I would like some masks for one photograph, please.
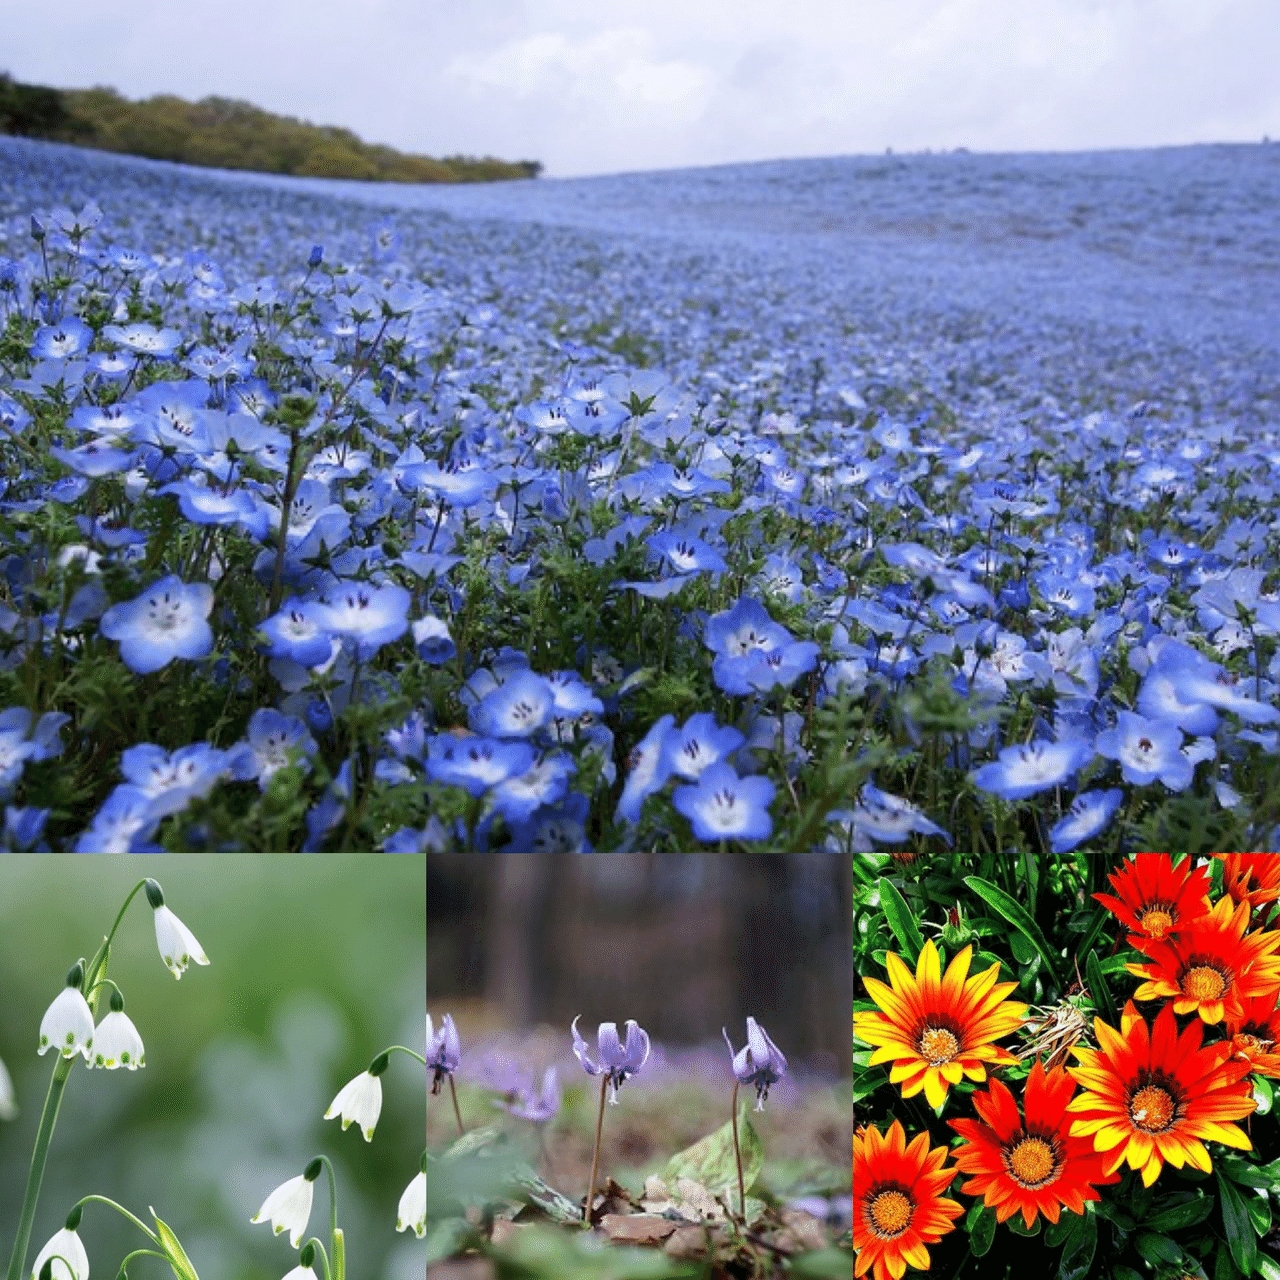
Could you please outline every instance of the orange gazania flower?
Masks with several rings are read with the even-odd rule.
[[[1117,874],[1107,876],[1119,896],[1097,893],[1092,895],[1130,929],[1129,942],[1135,946],[1141,937],[1161,940],[1171,933],[1179,932],[1210,909],[1210,877],[1207,868],[1193,869],[1189,855],[1174,868],[1168,853],[1138,853],[1133,861],[1125,864]]]
[[[981,1195],[1002,1223],[1019,1211],[1029,1229],[1040,1212],[1057,1224],[1062,1206],[1083,1215],[1085,1201],[1101,1199],[1094,1186],[1120,1181],[1120,1173],[1107,1171],[1108,1156],[1096,1151],[1090,1138],[1069,1136],[1072,1120],[1064,1111],[1076,1088],[1062,1067],[1046,1073],[1040,1060],[1035,1061],[1024,1091],[1025,1122],[1009,1089],[994,1077],[987,1092],[974,1094],[973,1103],[985,1124],[967,1118],[948,1122],[967,1141],[952,1152],[960,1171],[975,1175],[960,1188],[966,1195]]]
[[[1280,899],[1280,855],[1263,853],[1235,853],[1213,855],[1224,863],[1223,876],[1224,889],[1236,903],[1249,902],[1251,909]]]
[[[1242,1000],[1280,993],[1280,956],[1274,954],[1280,946],[1280,932],[1257,931],[1246,934],[1251,910],[1247,902],[1237,904],[1224,896],[1208,915],[1193,923],[1185,932],[1162,943],[1146,938],[1136,945],[1153,963],[1125,965],[1129,972],[1147,981],[1134,993],[1137,1000],[1173,999],[1176,1014],[1198,1013],[1207,1024],[1222,1023],[1224,1016],[1240,1017]]]
[[[1092,1135],[1096,1150],[1110,1153],[1106,1168],[1114,1172],[1126,1159],[1148,1187],[1154,1183],[1166,1160],[1180,1168],[1187,1164],[1209,1173],[1213,1164],[1202,1139],[1211,1139],[1242,1150],[1252,1150],[1248,1136],[1233,1122],[1254,1111],[1248,1063],[1229,1059],[1227,1046],[1220,1042],[1202,1047],[1203,1024],[1196,1019],[1179,1037],[1172,1004],[1165,1003],[1150,1030],[1131,1000],[1125,1006],[1119,1033],[1097,1018],[1094,1025],[1100,1049],[1075,1048],[1079,1064],[1066,1070],[1085,1090],[1065,1108],[1074,1118],[1070,1133],[1078,1138]]]
[[[1243,1013],[1239,1018],[1227,1018],[1230,1051],[1233,1057],[1248,1062],[1251,1071],[1272,1077],[1280,1077],[1280,1012],[1272,995],[1242,1001]]]
[[[884,1137],[873,1125],[853,1137],[853,1180],[854,1190],[853,1244],[856,1257],[855,1276],[862,1276],[874,1266],[874,1280],[901,1280],[908,1264],[919,1271],[929,1270],[930,1260],[925,1244],[935,1244],[942,1236],[954,1230],[954,1220],[965,1211],[958,1202],[940,1196],[957,1174],[954,1166],[943,1167],[948,1152],[945,1146],[930,1148],[928,1133],[920,1133],[907,1147],[901,1123],[895,1120]]]
[[[986,1080],[985,1062],[1015,1064],[1015,1056],[992,1043],[1020,1027],[1029,1006],[1004,999],[1017,983],[997,983],[998,962],[974,978],[967,978],[973,947],[968,946],[958,953],[941,976],[939,954],[932,939],[923,946],[914,977],[900,957],[893,953],[886,955],[891,987],[871,978],[864,979],[869,995],[883,1012],[854,1013],[854,1033],[868,1045],[878,1046],[869,1061],[873,1065],[893,1061],[890,1082],[901,1085],[904,1099],[923,1091],[931,1107],[941,1107],[950,1085],[959,1083],[963,1076],[979,1082]]]

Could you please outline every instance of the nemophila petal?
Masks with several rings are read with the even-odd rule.
[[[80,476],[95,478],[126,471],[132,466],[134,459],[133,452],[117,448],[111,440],[95,439],[73,449],[68,449],[51,445],[48,450],[49,455]]]
[[[259,629],[268,642],[268,652],[272,657],[289,659],[307,668],[327,662],[333,653],[331,615],[321,601],[304,601],[292,596],[282,605],[281,610],[261,623]]]
[[[411,602],[410,592],[395,583],[376,587],[369,584],[348,584],[327,596],[319,612],[318,621],[331,633],[355,640],[361,659],[366,661],[382,646],[397,639],[409,629],[408,612]]]
[[[31,354],[38,359],[56,359],[67,360],[74,359],[86,353],[93,339],[93,330],[82,321],[74,317],[67,317],[58,324],[41,326],[37,331],[31,347]]]
[[[476,797],[509,778],[526,772],[534,762],[534,752],[527,742],[519,741],[504,741],[472,735],[457,737],[451,734],[440,734],[428,740],[425,766],[428,778],[433,781],[461,787]]]
[[[884,791],[868,782],[861,791],[858,805],[851,811],[836,811],[827,817],[851,822],[855,828],[869,838],[885,843],[895,844],[905,842],[911,834],[934,835],[942,837],[949,846],[952,842],[950,835],[942,828],[932,821],[915,805],[905,799]]]
[[[998,759],[975,770],[972,776],[975,785],[1010,801],[1021,799],[1066,783],[1069,778],[1094,756],[1093,746],[1085,739],[1069,738],[1058,742],[1039,741],[1011,746],[1002,750]]]
[[[566,793],[569,778],[576,772],[576,766],[568,756],[561,754],[549,754],[538,761],[523,773],[504,780],[495,785],[489,794],[490,802],[509,824],[514,826],[527,822],[540,807],[557,803]]]
[[[142,322],[125,325],[106,325],[102,331],[103,339],[135,355],[166,359],[177,350],[182,341],[182,334],[174,329],[156,327]]]
[[[1096,741],[1097,753],[1120,764],[1125,781],[1138,785],[1146,785],[1158,779],[1170,790],[1183,790],[1191,783],[1194,773],[1194,764],[1182,753],[1183,734],[1176,726],[1147,718],[1133,712],[1121,711],[1116,726],[1099,734]]]
[[[667,750],[672,771],[687,780],[697,781],[708,766],[726,759],[744,743],[746,737],[735,727],[718,725],[713,713],[703,712],[690,717],[681,728],[667,738]]]
[[[180,811],[193,799],[207,796],[228,768],[228,753],[205,743],[195,743],[170,753],[153,744],[143,743],[127,749],[121,757],[121,771],[127,782],[137,787],[152,800],[151,814],[160,817]]]
[[[160,816],[155,809],[155,798],[140,788],[129,784],[122,784],[113,790],[94,817],[91,826],[78,836],[73,851],[81,853],[126,853],[143,851],[160,821]]]
[[[450,634],[448,626],[443,620],[433,615],[428,615],[413,622],[411,627],[415,647],[420,657],[432,665],[440,665],[452,659],[456,653],[456,646]]]
[[[701,774],[697,785],[676,787],[672,796],[674,807],[690,821],[695,837],[702,841],[713,842],[728,839],[757,840],[767,839],[773,829],[769,808],[777,789],[768,778],[757,776],[740,778],[730,764],[716,763],[708,766]]]
[[[404,466],[399,474],[402,488],[422,490],[433,494],[455,507],[464,508],[473,506],[492,496],[497,486],[496,478],[488,470],[478,467],[455,470],[444,470],[435,461]]]
[[[629,755],[627,763],[628,770],[616,811],[616,817],[630,824],[637,823],[645,799],[663,786],[672,772],[667,743],[674,726],[675,717],[668,713],[655,722]]]
[[[741,657],[755,650],[771,651],[791,642],[793,638],[786,629],[774,621],[760,602],[744,596],[731,609],[715,614],[707,620],[704,632],[704,644],[715,653],[728,657]]]
[[[285,715],[273,708],[259,708],[252,716],[247,727],[246,740],[228,753],[227,770],[230,777],[239,780],[257,780],[262,791],[266,790],[275,774],[293,760],[306,769],[311,768],[307,757],[316,752],[317,746],[305,723],[297,717]]]
[[[1055,853],[1068,852],[1101,833],[1108,825],[1123,801],[1124,791],[1114,788],[1109,790],[1083,792],[1075,797],[1067,814],[1050,828],[1049,834],[1051,850]]]
[[[213,648],[213,634],[207,620],[213,605],[213,589],[206,583],[185,584],[176,576],[169,576],[153,585],[131,601],[114,605],[103,615],[99,625],[103,635],[120,643],[122,660],[134,673],[145,674],[159,670],[175,658],[194,659],[207,655]]]
[[[700,572],[722,573],[729,568],[723,557],[713,548],[699,538],[674,530],[667,530],[651,536],[646,541],[651,551],[664,559],[676,573],[685,574]]]

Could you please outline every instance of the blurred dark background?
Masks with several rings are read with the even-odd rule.
[[[394,1230],[398,1198],[419,1167],[424,1131],[424,1070],[404,1054],[394,1054],[383,1080],[383,1109],[372,1142],[321,1117],[337,1091],[389,1043],[423,1047],[423,858],[359,855],[272,858],[251,855],[117,856],[12,855],[0,858],[0,1054],[14,1078],[21,1113],[0,1127],[0,1264],[8,1260],[53,1058],[36,1056],[40,1019],[78,957],[91,957],[132,885],[147,875],[161,882],[169,906],[196,936],[211,962],[174,980],[158,956],[152,913],[141,891],[129,906],[113,946],[109,970],[145,1043],[147,1065],[139,1071],[72,1070],[55,1133],[26,1265],[61,1224],[74,1200],[90,1192],[110,1196],[148,1222],[149,1204],[177,1231],[199,1275],[217,1280],[277,1280],[298,1263],[287,1239],[250,1222],[268,1192],[324,1152],[337,1170],[339,1221],[345,1230],[351,1276],[381,1280],[422,1280],[423,1242]],[[110,1209],[91,1203],[80,1226],[95,1276],[112,1277],[124,1254],[147,1240]],[[316,1189],[309,1233],[327,1236],[329,1183],[323,1174]],[[138,1261],[129,1270],[158,1275],[154,1262]]]
[[[462,1008],[473,1030],[550,1025],[564,1030],[578,1013],[583,1034],[593,1045],[597,1023],[635,1018],[656,1040],[677,1044],[719,1043],[720,1027],[727,1026],[738,1049],[745,1041],[745,1016],[756,1015],[790,1059],[841,1078],[850,1071],[851,939],[851,868],[845,855],[640,854],[556,854],[493,856],[433,854],[427,857],[427,1007],[436,1015]]]

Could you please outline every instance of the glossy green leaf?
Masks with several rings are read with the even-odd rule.
[[[662,1179],[672,1186],[679,1177],[690,1177],[715,1193],[730,1188],[737,1194],[737,1168],[735,1156],[732,1123],[727,1121],[722,1127],[672,1157],[666,1167]],[[763,1148],[757,1133],[746,1116],[745,1106],[739,1124],[739,1139],[742,1155],[744,1185],[749,1190],[759,1175],[764,1163]]]
[[[162,1248],[177,1280],[198,1280],[198,1276],[183,1249],[177,1237],[168,1225],[157,1217],[154,1208],[150,1208]]]
[[[1175,1263],[1181,1260],[1182,1251],[1174,1240],[1162,1234],[1150,1232],[1142,1232],[1135,1238],[1134,1245],[1140,1255],[1146,1260],[1153,1263]]]
[[[1040,1217],[1035,1219],[1031,1228],[1027,1228],[1020,1214],[1016,1213],[1004,1224],[1015,1234],[1026,1237],[1036,1237],[1040,1232]]]
[[[1256,1234],[1260,1237],[1265,1237],[1271,1229],[1272,1216],[1269,1201],[1266,1196],[1250,1195],[1244,1195],[1242,1199]]]
[[[1207,1218],[1212,1211],[1215,1201],[1212,1196],[1200,1196],[1171,1202],[1171,1198],[1166,1198],[1142,1221],[1144,1229],[1161,1232],[1173,1231],[1193,1225]]]
[[[1088,990],[1098,1016],[1105,1022],[1113,1027],[1118,1027],[1117,1010],[1107,982],[1102,972],[1101,966],[1096,952],[1091,950],[1086,961],[1085,974]]]
[[[882,912],[896,939],[905,952],[909,967],[914,968],[924,944],[923,939],[912,913],[898,889],[887,879],[881,878],[878,885]]]
[[[1123,1265],[1114,1265],[1111,1270],[1111,1280],[1143,1280],[1142,1276],[1131,1268]]]
[[[1256,1105],[1255,1115],[1266,1115],[1271,1111],[1274,1099],[1274,1093],[1272,1084],[1266,1077],[1259,1075],[1253,1075],[1253,1094]]]
[[[1216,1248],[1213,1280],[1239,1280],[1240,1274],[1232,1260],[1228,1246],[1220,1242]]]
[[[1257,1165],[1236,1155],[1227,1155],[1214,1161],[1217,1169],[1235,1182],[1245,1186],[1280,1191],[1280,1159],[1265,1165]]]
[[[970,1239],[970,1250],[973,1256],[978,1257],[984,1256],[990,1249],[993,1242],[997,1223],[994,1211],[986,1207],[982,1201],[976,1201],[966,1218],[966,1226]]]
[[[1049,973],[1057,977],[1059,960],[1052,950],[1039,927],[1021,904],[997,886],[979,877],[965,877],[965,884],[1032,943],[1043,958]]]
[[[1097,1221],[1093,1214],[1077,1215],[1065,1211],[1061,1217],[1074,1219],[1075,1228],[1064,1245],[1059,1267],[1058,1280],[1082,1280],[1090,1272],[1097,1246]]]
[[[1260,1275],[1265,1280],[1280,1280],[1280,1265],[1267,1255],[1259,1253],[1256,1263],[1256,1274]]]
[[[1239,1189],[1231,1179],[1218,1170],[1217,1176],[1226,1237],[1232,1257],[1239,1270],[1246,1276],[1251,1274],[1257,1254],[1257,1242],[1250,1218]]]

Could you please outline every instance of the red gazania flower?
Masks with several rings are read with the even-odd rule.
[[[884,1137],[873,1125],[853,1137],[853,1181],[854,1191],[853,1243],[856,1259],[855,1276],[863,1276],[874,1266],[874,1280],[901,1280],[908,1265],[922,1271],[928,1270],[931,1262],[925,1244],[936,1244],[942,1236],[954,1230],[954,1220],[965,1211],[958,1202],[940,1196],[958,1172],[951,1166],[943,1167],[948,1152],[945,1146],[930,1148],[928,1133],[919,1134],[907,1147],[901,1123],[895,1120]]]
[[[1138,853],[1133,861],[1125,864],[1117,874],[1107,876],[1119,896],[1099,893],[1092,895],[1130,929],[1129,942],[1134,945],[1142,938],[1161,940],[1170,934],[1179,932],[1210,910],[1210,877],[1207,868],[1193,869],[1189,855],[1174,868],[1168,853]]]
[[[1243,1013],[1240,1018],[1227,1018],[1230,1051],[1234,1058],[1248,1062],[1251,1071],[1267,1076],[1280,1078],[1280,1009],[1277,1009],[1275,997],[1267,996],[1242,1001]]]
[[[1224,889],[1236,903],[1248,902],[1252,909],[1280,899],[1280,855],[1264,853],[1235,853],[1213,855],[1224,863],[1223,876]]]
[[[1059,1221],[1061,1206],[1083,1215],[1085,1201],[1101,1199],[1094,1186],[1120,1181],[1120,1173],[1106,1171],[1108,1157],[1096,1151],[1091,1138],[1069,1136],[1072,1120],[1064,1111],[1076,1088],[1062,1067],[1046,1073],[1040,1060],[1036,1061],[1026,1082],[1024,1094],[1025,1121],[1019,1113],[1010,1089],[994,1077],[987,1092],[973,1095],[974,1105],[985,1124],[967,1118],[947,1122],[967,1141],[951,1152],[961,1172],[975,1175],[960,1188],[967,1195],[980,1195],[1002,1223],[1019,1211],[1030,1229],[1041,1211],[1053,1224]]]
[[[959,1083],[964,1075],[978,1082],[986,1080],[985,1062],[1013,1064],[1015,1057],[992,1043],[1020,1027],[1029,1006],[1003,999],[1018,984],[997,982],[998,962],[976,977],[967,978],[973,947],[969,946],[957,954],[942,977],[938,951],[931,938],[923,947],[914,977],[899,956],[889,952],[887,962],[891,987],[871,978],[864,979],[869,995],[883,1012],[854,1013],[854,1032],[863,1042],[877,1047],[869,1062],[873,1065],[893,1061],[890,1082],[901,1085],[904,1099],[923,1091],[931,1107],[941,1107],[950,1085]]]
[[[1239,1018],[1243,1010],[1241,1000],[1276,995],[1280,990],[1280,932],[1257,931],[1246,934],[1251,911],[1247,902],[1236,903],[1224,896],[1209,913],[1180,934],[1162,943],[1147,938],[1135,944],[1153,963],[1125,965],[1129,972],[1147,981],[1134,993],[1137,1000],[1173,999],[1176,1014],[1197,1013],[1206,1023],[1217,1024],[1226,1016]]]
[[[1165,1003],[1150,1030],[1131,1000],[1125,1006],[1119,1033],[1097,1018],[1094,1025],[1100,1049],[1075,1048],[1079,1064],[1066,1070],[1085,1089],[1065,1108],[1074,1118],[1072,1137],[1093,1137],[1095,1149],[1110,1154],[1106,1167],[1112,1172],[1127,1160],[1131,1169],[1141,1170],[1143,1185],[1152,1186],[1166,1160],[1180,1168],[1187,1164],[1208,1173],[1213,1167],[1203,1138],[1243,1150],[1252,1150],[1248,1136],[1233,1122],[1254,1111],[1248,1063],[1230,1059],[1224,1042],[1203,1046],[1203,1024],[1197,1019],[1179,1037],[1172,1004]]]

